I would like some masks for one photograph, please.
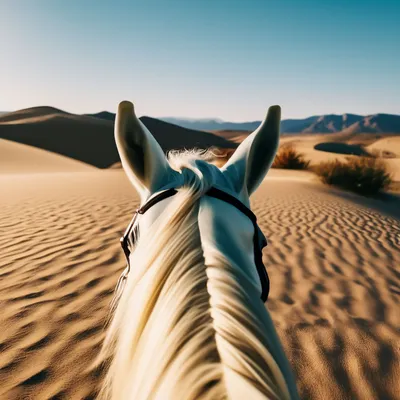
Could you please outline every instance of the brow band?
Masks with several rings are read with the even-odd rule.
[[[177,193],[177,189],[172,188],[161,192],[149,200],[140,208],[136,211],[140,214],[143,214],[156,203],[172,196]]]

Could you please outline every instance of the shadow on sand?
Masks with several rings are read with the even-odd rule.
[[[365,207],[372,209],[389,217],[395,218],[400,220],[400,194],[394,193],[381,193],[375,196],[364,196],[332,186],[325,186],[330,193],[343,199],[350,201],[359,205]]]

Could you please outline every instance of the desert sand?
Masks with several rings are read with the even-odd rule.
[[[0,170],[2,174],[24,173],[45,173],[50,171],[55,172],[67,172],[90,171],[96,170],[97,168],[82,162],[73,159],[31,146],[7,140],[0,139]]]
[[[103,373],[92,365],[104,336],[104,323],[116,281],[125,264],[119,241],[138,203],[138,196],[120,168],[103,170],[56,154],[5,140],[0,142],[0,207],[1,211],[0,244],[0,400],[94,399]],[[296,376],[302,399],[398,399],[400,391],[400,199],[390,194],[384,199],[367,199],[322,185],[311,172],[271,170],[250,203],[270,244],[264,250],[264,261],[271,279],[270,297],[267,304]],[[310,149],[305,140],[301,146]]]
[[[305,174],[298,176],[272,171],[252,199],[252,206],[270,243],[263,255],[271,278],[271,293],[267,306],[271,313],[296,375],[302,399],[397,399],[400,392],[400,316],[398,312],[400,295],[400,216],[396,213],[396,203],[389,207],[377,200],[364,200],[357,196],[326,188]],[[0,318],[0,399],[92,399],[101,379],[100,372],[90,366],[99,349],[104,334],[102,328],[115,283],[125,263],[118,239],[126,227],[139,198],[121,170],[104,171],[39,174],[3,174],[0,179],[2,190],[0,201],[2,219],[0,241],[0,299],[2,311]]]

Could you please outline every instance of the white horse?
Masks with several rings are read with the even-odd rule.
[[[115,125],[115,139],[124,170],[140,196],[142,205],[168,189],[177,188],[176,194],[158,202],[137,218],[134,231],[140,237],[129,257],[131,268],[130,274],[111,320],[100,357],[109,361],[107,373],[99,398],[118,400],[273,399],[299,399],[294,377],[270,316],[261,297],[262,288],[256,266],[254,244],[255,228],[248,216],[226,201],[205,194],[212,186],[250,207],[249,197],[261,183],[271,165],[277,150],[279,141],[280,106],[271,107],[265,120],[258,129],[244,140],[226,164],[221,168],[207,162],[210,153],[195,151],[173,152],[166,158],[161,148],[143,123],[136,117],[132,103],[125,101],[119,104]]]

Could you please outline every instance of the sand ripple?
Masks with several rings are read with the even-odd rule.
[[[347,200],[353,195],[341,195],[339,191],[330,191],[316,185],[273,181],[266,184],[257,192],[253,201],[253,207],[260,220],[260,225],[270,241],[270,245],[264,252],[264,260],[271,278],[271,295],[268,305],[297,376],[302,398],[326,399],[397,399],[400,392],[400,268],[400,220],[383,214],[373,209],[382,205],[374,200],[364,201],[368,208]]]
[[[270,243],[263,253],[272,283],[268,305],[296,374],[303,399],[396,399],[400,391],[400,312],[400,220],[378,211],[374,201],[366,207],[317,184],[276,179],[265,182],[252,200],[253,208]],[[106,312],[118,274],[124,266],[124,258],[118,241],[126,226],[137,203],[137,197],[121,171],[85,173],[0,177],[1,193],[0,258],[0,383],[0,399],[93,399],[101,377],[101,371],[90,367],[104,336],[102,329]]]

